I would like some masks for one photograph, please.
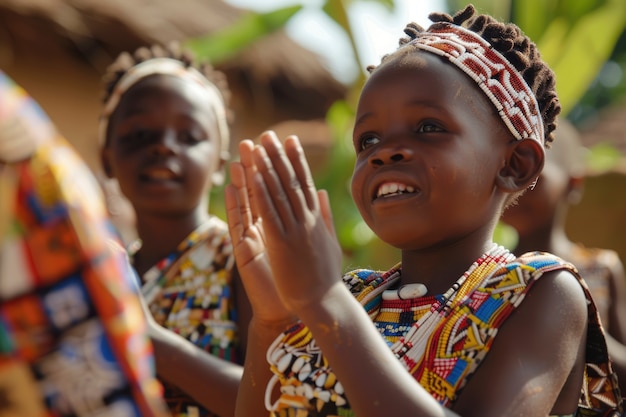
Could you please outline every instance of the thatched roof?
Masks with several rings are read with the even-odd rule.
[[[120,52],[155,43],[165,43],[210,34],[235,22],[245,11],[218,0],[0,0],[0,55],[10,54],[17,50],[33,54],[44,53],[52,47],[70,50],[101,73]],[[263,88],[262,94],[266,105],[268,98],[291,117],[305,116],[309,118],[322,116],[328,105],[345,93],[345,87],[328,72],[319,56],[295,43],[281,30],[255,44],[220,68],[236,79],[247,83],[252,91],[258,86]],[[260,95],[252,93],[252,97]]]

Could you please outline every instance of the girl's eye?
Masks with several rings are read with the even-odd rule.
[[[417,128],[418,133],[427,133],[440,132],[444,130],[440,127],[440,126],[433,122],[423,122],[423,123],[419,125],[418,130]]]
[[[183,143],[190,144],[195,144],[201,141],[198,137],[190,132],[186,131],[180,133],[180,139]]]
[[[198,144],[206,139],[206,134],[200,131],[189,130],[185,130],[180,132],[179,136],[179,140],[184,143],[191,145]]]
[[[133,140],[139,140],[139,141],[143,140],[147,140],[151,137],[151,133],[149,130],[141,129],[140,129],[132,131],[128,136],[128,139]]]
[[[364,136],[360,139],[359,146],[359,151],[366,149],[380,142],[380,141],[377,137],[373,136],[369,135],[371,136]]]
[[[144,129],[135,129],[127,134],[123,135],[121,142],[124,146],[130,149],[134,149],[143,146],[151,141],[154,135],[150,130]]]

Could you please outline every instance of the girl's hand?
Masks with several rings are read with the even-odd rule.
[[[257,214],[252,196],[251,181],[256,172],[253,157],[254,143],[249,140],[244,140],[239,145],[240,162],[234,162],[230,163],[231,182],[225,189],[225,199],[229,229],[238,271],[251,304],[255,320],[268,324],[287,323],[294,322],[297,318],[288,311],[281,301],[274,285],[267,255],[262,219]]]
[[[261,145],[253,148],[254,170],[246,166],[246,177],[252,190],[255,210],[263,220],[263,229],[265,236],[265,246],[275,285],[284,306],[297,315],[310,304],[321,302],[328,291],[332,286],[339,283],[341,276],[341,249],[335,235],[330,207],[326,193],[317,191],[301,146],[297,138],[293,136],[287,138],[283,147],[274,132],[267,132],[261,135]]]

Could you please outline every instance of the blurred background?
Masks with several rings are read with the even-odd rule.
[[[274,129],[281,135],[298,133],[303,143],[318,186],[329,190],[339,236],[345,252],[346,265],[386,269],[399,260],[398,254],[377,240],[362,221],[350,198],[349,183],[353,162],[351,131],[356,99],[366,76],[365,66],[378,63],[382,55],[395,49],[406,23],[414,21],[427,27],[429,11],[455,12],[467,3],[454,0],[329,0],[323,1],[251,0],[0,0],[0,67],[33,95],[101,180],[114,221],[127,242],[134,238],[132,213],[115,186],[102,175],[97,154],[97,127],[102,95],[101,76],[119,53],[143,46],[175,40],[183,42],[202,59],[208,59],[227,75],[233,95],[232,107],[236,115],[232,131],[234,147],[241,138],[253,138],[264,129]],[[474,0],[478,10],[515,23],[538,44],[543,57],[557,73],[557,87],[566,118],[581,130],[584,144],[591,150],[586,166],[588,175],[583,200],[569,211],[568,232],[573,240],[592,246],[615,249],[626,262],[626,2],[622,0]],[[222,190],[213,190],[211,211],[224,217]],[[515,239],[508,229],[500,228],[497,238],[507,246]]]

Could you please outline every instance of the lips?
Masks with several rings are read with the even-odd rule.
[[[153,167],[143,170],[140,176],[142,180],[159,182],[162,181],[177,181],[180,177],[174,170],[167,167]]]

